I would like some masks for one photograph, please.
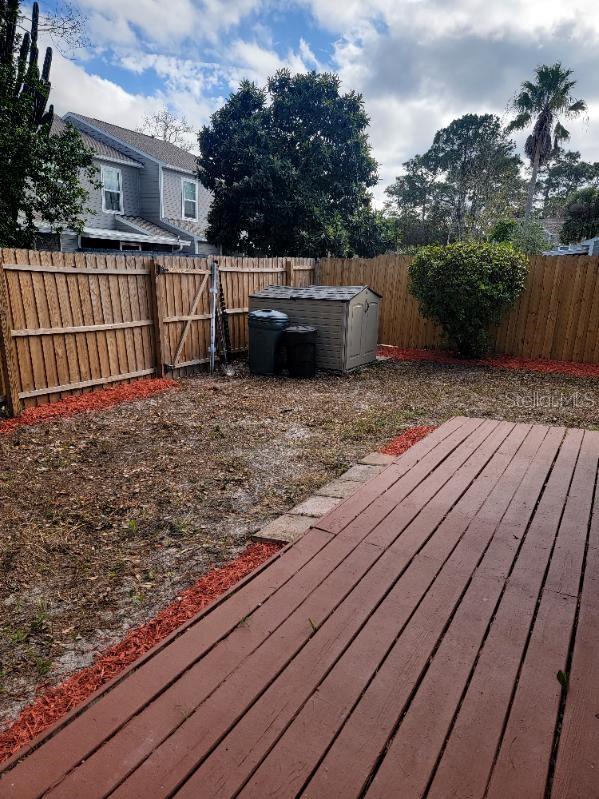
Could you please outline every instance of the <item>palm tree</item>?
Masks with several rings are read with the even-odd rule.
[[[527,127],[534,121],[533,131],[528,137],[525,144],[525,152],[531,163],[532,173],[529,184],[525,215],[526,220],[530,219],[536,188],[539,168],[547,164],[557,153],[560,143],[569,139],[570,134],[559,121],[560,116],[568,118],[576,117],[587,109],[585,102],[572,97],[571,92],[577,81],[571,80],[572,70],[563,68],[560,62],[550,65],[541,65],[535,69],[535,81],[525,81],[513,102],[513,107],[517,114],[515,118],[508,126],[507,131],[521,130]]]

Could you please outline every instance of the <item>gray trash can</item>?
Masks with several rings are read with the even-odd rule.
[[[281,369],[281,341],[283,332],[288,325],[289,319],[287,315],[281,312],[269,309],[250,311],[248,320],[249,332],[249,364],[250,370],[253,374],[268,375],[277,374]]]

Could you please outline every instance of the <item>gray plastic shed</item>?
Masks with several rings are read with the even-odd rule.
[[[249,311],[269,308],[286,313],[289,317],[290,325],[297,324],[312,325],[318,329],[317,352],[317,366],[323,369],[339,371],[347,371],[376,360],[378,336],[379,313],[381,296],[367,286],[312,286],[301,288],[282,286],[270,286],[249,295]]]

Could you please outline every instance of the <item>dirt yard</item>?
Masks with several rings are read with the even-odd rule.
[[[36,686],[46,681],[56,682],[92,660],[96,652],[119,640],[128,629],[143,623],[210,568],[237,555],[254,532],[348,467],[355,460],[413,425],[438,424],[456,413],[588,427],[599,425],[599,380],[439,364],[384,362],[349,376],[321,376],[310,382],[250,378],[242,365],[233,378],[203,376],[182,381],[180,389],[99,412],[22,428],[0,439],[0,728],[33,698]]]

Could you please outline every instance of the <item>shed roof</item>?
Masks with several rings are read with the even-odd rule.
[[[319,300],[348,301],[359,294],[366,289],[368,289],[380,297],[378,293],[366,286],[326,286],[318,285],[299,288],[277,285],[272,285],[250,294],[250,297],[274,299],[308,299]]]

